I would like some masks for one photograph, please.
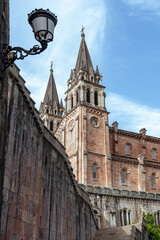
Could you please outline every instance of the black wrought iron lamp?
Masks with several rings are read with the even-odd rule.
[[[29,14],[28,15],[28,20],[33,30],[35,37],[35,38],[41,45],[41,47],[38,45],[33,46],[30,50],[26,50],[21,47],[13,47],[6,45],[4,46],[3,59],[3,70],[10,66],[14,63],[15,60],[23,59],[29,55],[34,55],[38,54],[42,52],[47,48],[48,42],[53,41],[54,29],[57,23],[57,17],[53,13],[48,10],[50,9],[45,10],[41,9],[36,9]]]

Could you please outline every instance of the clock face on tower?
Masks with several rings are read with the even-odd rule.
[[[98,121],[99,123],[98,118],[95,117],[91,117],[90,122],[93,127],[98,127]]]

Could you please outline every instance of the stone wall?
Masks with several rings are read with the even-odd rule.
[[[117,188],[106,188],[96,187],[89,185],[85,186],[84,184],[80,186],[89,193],[92,204],[94,206],[95,210],[94,210],[97,215],[97,219],[102,227],[111,227],[122,226],[136,223],[141,222],[143,217],[143,213],[145,214],[150,213],[154,214],[160,211],[160,194],[147,192],[143,192],[115,189]],[[126,220],[124,220],[124,212],[126,215]]]
[[[89,198],[87,194],[77,183],[63,146],[58,141],[44,126],[43,122],[39,118],[39,114],[34,106],[34,102],[30,97],[30,93],[26,88],[23,80],[19,73],[19,69],[15,66],[10,69],[9,76],[8,120],[8,133],[5,162],[5,171],[3,193],[3,202],[1,228],[1,234],[0,238],[5,240],[14,239],[29,240],[27,239],[38,240],[43,239],[62,240],[89,240],[93,239],[97,227],[96,222]]]

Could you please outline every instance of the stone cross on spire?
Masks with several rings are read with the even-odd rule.
[[[84,31],[85,27],[84,28],[82,24],[81,36],[84,37],[85,37]]]
[[[53,72],[53,61],[51,61],[50,71]]]

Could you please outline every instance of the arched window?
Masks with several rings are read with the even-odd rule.
[[[71,97],[71,108],[73,108],[73,94]]]
[[[86,95],[88,104],[89,102],[90,104],[90,90],[91,89],[87,88],[87,92]]]
[[[51,121],[50,124],[50,131],[53,131],[53,121]]]
[[[91,78],[91,82],[93,82],[93,76],[91,76],[90,80]]]
[[[128,144],[126,144],[126,154],[130,154],[130,145]]]
[[[127,209],[123,210],[123,214],[124,226],[128,225],[127,224],[127,218],[126,214],[126,210]]]
[[[79,102],[79,94],[77,90],[76,92],[76,104],[80,103]]]
[[[96,179],[97,177],[97,167],[95,163],[93,166],[93,179]]]
[[[49,113],[49,109],[47,107],[46,112],[47,113]]]
[[[126,171],[127,170],[123,169],[122,168],[121,175],[122,184],[125,184],[126,182]]]
[[[155,149],[152,149],[152,159],[155,159],[156,151]]]
[[[57,113],[56,109],[55,111],[55,115]]]
[[[151,178],[151,187],[155,187],[155,173],[152,173]]]
[[[98,91],[95,91],[94,94],[94,104],[97,105],[98,105]]]

